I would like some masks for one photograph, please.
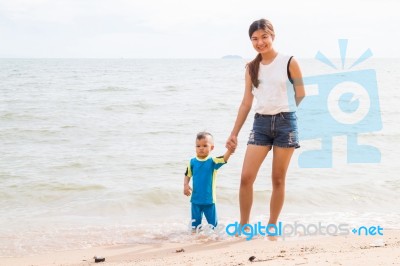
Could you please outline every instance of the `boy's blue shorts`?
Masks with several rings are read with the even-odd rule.
[[[193,203],[191,204],[192,222],[192,228],[196,228],[201,224],[203,213],[208,223],[209,224],[215,227],[217,226],[217,217],[216,208],[214,202],[213,204],[203,205]]]

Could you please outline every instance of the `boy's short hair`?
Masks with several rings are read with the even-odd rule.
[[[208,135],[210,137],[212,142],[213,142],[213,137],[211,133],[204,131],[197,133],[196,140],[199,140],[207,138]]]

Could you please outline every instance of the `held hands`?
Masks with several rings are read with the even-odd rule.
[[[233,154],[235,150],[237,147],[237,136],[232,135],[227,139],[226,144],[225,148],[226,147],[229,151],[231,151]]]
[[[188,184],[186,185],[184,185],[184,195],[189,196],[191,195],[192,189]]]

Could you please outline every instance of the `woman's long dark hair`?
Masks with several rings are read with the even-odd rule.
[[[265,19],[262,19],[255,21],[250,25],[249,30],[249,36],[251,40],[252,35],[255,31],[260,30],[260,29],[265,31],[273,37],[275,36],[273,26],[271,22]],[[253,86],[257,88],[258,88],[259,84],[258,74],[259,70],[259,66],[262,59],[262,58],[261,54],[259,54],[249,63],[248,64],[249,72]]]

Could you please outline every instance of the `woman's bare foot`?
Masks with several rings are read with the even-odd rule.
[[[276,236],[274,236],[268,235],[267,238],[269,241],[278,241],[278,237]]]

